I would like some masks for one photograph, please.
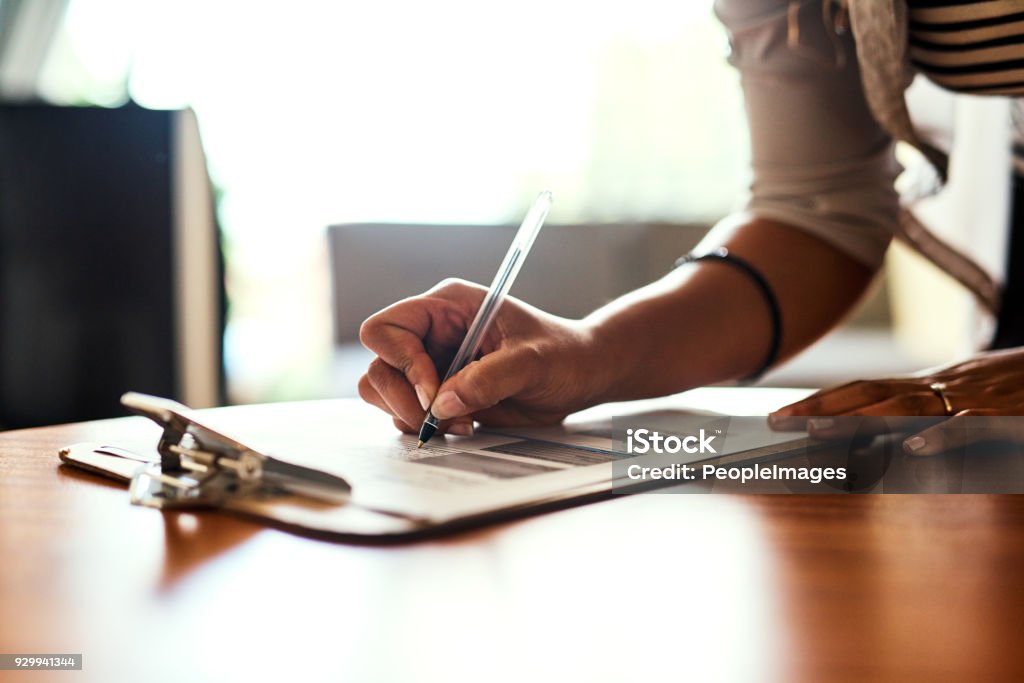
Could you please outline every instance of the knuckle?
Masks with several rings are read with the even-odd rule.
[[[982,389],[982,393],[988,397],[996,399],[1013,399],[1017,398],[1020,391],[1019,387],[1014,384],[1001,382],[987,384]]]
[[[358,336],[361,343],[367,348],[371,348],[376,339],[379,326],[379,320],[376,314],[368,318],[361,323]]]
[[[877,401],[887,398],[890,394],[890,389],[888,383],[877,380],[862,380],[857,383],[857,390],[870,400]]]
[[[372,402],[375,392],[370,382],[368,375],[364,374],[360,378],[357,385],[358,394],[365,402]]]
[[[434,293],[456,295],[468,291],[470,287],[468,282],[459,278],[449,277],[439,282],[431,291]]]
[[[469,382],[465,383],[458,391],[466,405],[475,410],[489,407],[495,404],[497,400],[494,394],[495,390],[495,386],[493,380],[484,374],[480,373],[475,373]]]
[[[551,351],[543,346],[534,344],[526,344],[519,350],[515,359],[515,366],[520,373],[525,377],[542,377],[547,375],[549,369],[552,365],[552,355]]]
[[[546,350],[541,346],[534,344],[524,344],[521,348],[519,352],[520,357],[519,362],[529,368],[536,367],[543,367],[547,354]]]
[[[404,353],[394,359],[397,364],[396,369],[408,378],[414,367],[414,361],[412,357]]]
[[[836,386],[823,388],[813,393],[809,398],[824,398],[833,395],[845,395],[860,392],[863,385],[867,383],[867,380],[855,380]]]
[[[372,387],[382,394],[386,392],[392,382],[392,374],[389,366],[377,357],[370,365],[367,371],[367,376]]]
[[[822,399],[814,396],[811,396],[790,406],[793,416],[815,416],[819,414],[822,409]]]
[[[379,392],[373,386],[367,374],[364,374],[360,379],[357,386],[357,390],[360,397],[365,402],[388,412],[387,405],[383,400]]]
[[[905,410],[911,415],[919,416],[933,413],[936,406],[936,397],[932,394],[916,393],[907,395],[901,400]]]
[[[469,281],[457,278],[447,278],[440,282],[426,294],[430,296],[453,302],[464,302],[469,301],[476,302],[482,299],[486,293],[486,289],[480,285]]]

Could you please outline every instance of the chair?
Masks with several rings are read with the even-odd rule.
[[[399,299],[422,292],[447,277],[459,277],[488,286],[518,227],[513,225],[345,224],[330,227],[328,233],[333,289],[334,338],[337,344],[357,340],[359,326],[366,317]],[[669,270],[675,259],[694,245],[709,227],[697,224],[592,224],[550,225],[543,229],[510,294],[549,312],[568,317],[580,317],[624,293],[657,279]]]

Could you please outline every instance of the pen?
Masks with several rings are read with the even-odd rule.
[[[511,244],[465,337],[449,367],[442,383],[457,373],[476,357],[482,342],[516,277],[544,222],[553,200],[551,192],[545,190],[537,198],[527,213]],[[436,432],[439,421],[430,408],[418,434],[418,448],[422,447]]]

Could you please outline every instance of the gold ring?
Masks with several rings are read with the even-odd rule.
[[[929,389],[942,401],[945,413],[948,416],[953,415],[955,412],[951,403],[945,392],[947,385],[942,382],[934,382],[929,385]]]

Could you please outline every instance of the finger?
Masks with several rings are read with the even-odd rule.
[[[462,418],[452,421],[447,421],[440,423],[434,435],[449,434],[459,436],[472,436],[475,432],[473,421],[469,418]],[[393,418],[392,420],[395,426],[401,431],[407,434],[414,435],[418,435],[422,424],[410,425],[398,418]]]
[[[489,408],[504,399],[519,394],[539,373],[539,357],[526,346],[514,351],[499,349],[468,365],[442,385],[431,408],[435,416],[446,419],[469,415]]]
[[[440,421],[434,434],[438,436],[442,435],[471,436],[475,434],[474,420],[468,416],[452,420]],[[418,425],[408,433],[419,434],[421,425]]]
[[[899,394],[890,398],[858,409],[848,413],[852,415],[871,416],[929,416],[946,417],[945,404],[939,396],[930,390],[922,390],[918,388],[914,391]]]
[[[447,426],[447,433],[459,436],[472,436],[475,431],[472,418],[466,417],[462,417],[454,420]]]
[[[360,379],[358,383],[358,392],[360,397],[366,402],[393,416],[393,414],[387,403],[372,385],[368,376],[365,373]]]
[[[936,418],[944,417],[945,407],[941,399],[930,391],[920,392],[904,393],[871,405],[865,406],[838,417],[817,417],[808,419],[807,428],[810,435],[820,439],[836,439],[857,435],[862,436],[915,431],[925,428]]]
[[[810,418],[807,422],[807,431],[812,438],[823,440],[832,440],[856,437],[865,437],[893,433],[903,433],[920,430],[932,424],[937,420],[943,418],[863,415],[847,415],[834,417]]]
[[[1021,409],[976,409],[962,411],[952,418],[912,436],[903,442],[904,452],[916,456],[929,456],[974,443],[987,441],[1008,440],[1024,444],[1024,420],[1007,418],[1007,415],[1021,415]]]
[[[424,410],[434,398],[439,382],[438,374],[433,361],[427,352],[423,340],[430,330],[437,303],[423,298],[414,298],[401,301],[368,318],[360,327],[360,342],[390,366],[404,375],[417,397],[417,401]]]
[[[569,412],[545,411],[531,410],[528,404],[520,405],[509,401],[505,402],[484,410],[474,412],[473,417],[476,421],[489,427],[507,427],[520,426],[528,424],[535,425],[560,424],[567,416]]]
[[[410,425],[398,418],[393,418],[393,422],[394,426],[404,433],[412,435],[418,435],[419,425],[415,426]]]
[[[769,425],[775,430],[797,430],[804,429],[808,417],[845,414],[879,402],[904,392],[919,390],[920,384],[905,380],[889,380],[863,381],[853,382],[837,387],[820,391],[811,396],[775,411],[769,417]]]
[[[425,415],[425,410],[420,406],[420,402],[413,388],[402,373],[379,358],[371,362],[366,374],[372,387],[386,404],[390,413],[407,424],[414,425],[421,423]]]
[[[387,403],[373,387],[367,375],[363,375],[360,380],[358,386],[359,393],[361,398],[368,403],[378,408],[392,416],[393,423],[400,431],[411,434],[418,433],[418,427],[415,428],[402,420],[394,416],[390,407]]]
[[[372,385],[368,376],[364,375],[360,380],[358,386],[360,397],[368,403],[391,415],[395,426],[402,431],[409,434],[418,434],[422,422],[414,424],[407,423],[393,414],[389,405]],[[450,420],[439,423],[436,434],[450,433],[461,436],[472,436],[475,432],[473,419],[468,416],[454,420]]]

